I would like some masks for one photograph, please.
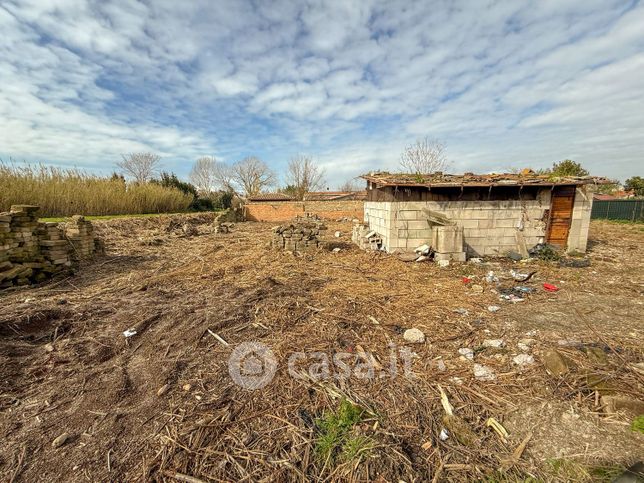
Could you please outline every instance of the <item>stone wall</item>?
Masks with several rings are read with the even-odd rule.
[[[43,281],[58,273],[68,270],[76,262],[90,258],[98,251],[102,251],[102,246],[99,240],[95,237],[92,224],[81,216],[74,216],[68,223],[48,223],[38,222],[37,215],[38,207],[27,205],[13,205],[10,212],[0,213],[0,289],[7,288],[16,285],[25,285]]]
[[[522,247],[530,248],[546,241],[547,218],[551,199],[549,187],[539,191],[535,200],[474,201],[365,202],[365,223],[382,237],[383,245],[386,251],[411,251],[420,245],[432,242],[432,229],[427,220],[427,210],[443,215],[462,228],[465,250],[469,256],[501,256],[510,251],[522,251]],[[585,252],[586,248],[592,203],[592,193],[585,186],[577,187],[575,198],[567,250]]]
[[[306,214],[316,215],[323,219],[335,220],[345,218],[362,220],[364,215],[364,201],[345,200],[347,201],[316,201],[294,202],[252,202],[245,205],[245,218],[249,221],[264,221],[279,222],[292,220],[297,216],[302,216]]]

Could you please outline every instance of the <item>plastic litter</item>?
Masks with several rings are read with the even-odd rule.
[[[548,283],[544,283],[543,286],[544,289],[549,292],[556,292],[560,289],[556,286]]]
[[[137,331],[133,328],[129,328],[123,332],[124,337],[129,338],[137,334]]]
[[[499,278],[495,275],[493,271],[489,271],[486,276],[486,281],[489,283],[494,283],[499,281]]]
[[[449,437],[449,435],[446,429],[442,428],[440,433],[439,436],[440,440],[443,441],[447,440]]]

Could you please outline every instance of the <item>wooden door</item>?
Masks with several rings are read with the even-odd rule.
[[[549,222],[546,241],[551,244],[562,248],[566,247],[570,227],[572,219],[572,214],[576,189],[575,186],[558,186],[553,189],[551,203]]]

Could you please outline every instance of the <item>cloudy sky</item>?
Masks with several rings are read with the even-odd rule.
[[[228,163],[253,153],[279,171],[293,154],[309,153],[325,167],[331,188],[353,176],[374,169],[396,170],[403,146],[425,135],[446,143],[452,172],[487,172],[522,166],[543,167],[567,157],[581,162],[595,174],[621,178],[641,173],[644,157],[644,6],[637,1],[590,0],[480,1],[314,1],[169,0],[129,1],[40,0],[0,0],[0,157],[109,171],[123,152],[152,151],[162,155],[165,167],[185,176],[198,155],[212,155]]]

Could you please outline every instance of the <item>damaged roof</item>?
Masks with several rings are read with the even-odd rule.
[[[306,193],[304,197],[305,201],[327,201],[350,200],[365,200],[367,195],[366,191],[323,191],[321,192],[310,192]]]
[[[459,187],[466,186],[477,187],[500,186],[522,186],[526,185],[541,186],[568,185],[599,184],[605,184],[611,182],[606,178],[589,176],[575,177],[577,176],[556,177],[549,175],[541,175],[529,170],[524,170],[520,173],[484,174],[465,173],[461,175],[446,174],[439,172],[431,174],[421,174],[374,172],[360,176],[364,179],[379,186],[434,187]]]

